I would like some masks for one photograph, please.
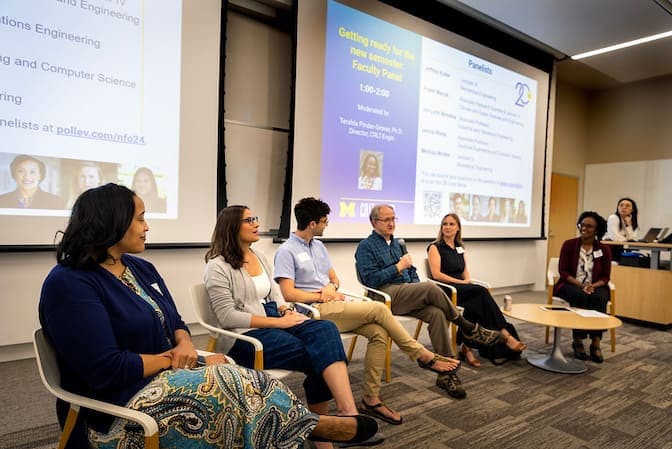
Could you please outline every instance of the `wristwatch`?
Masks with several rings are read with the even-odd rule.
[[[289,311],[294,311],[295,309],[294,304],[288,304],[286,308],[282,311],[282,316],[283,316]]]

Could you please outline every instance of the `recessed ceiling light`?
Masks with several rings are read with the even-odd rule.
[[[577,60],[625,48],[661,39],[666,38],[672,36],[672,31],[669,31],[642,38],[637,39],[619,44],[614,45],[586,52],[571,56],[572,59]]]

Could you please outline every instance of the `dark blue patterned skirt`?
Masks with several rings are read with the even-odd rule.
[[[208,366],[191,370],[185,369],[165,371],[159,374],[130,400],[126,407],[144,412],[152,416],[159,423],[160,449],[243,448],[276,448],[281,449],[300,448],[317,423],[318,417],[307,409],[286,386],[276,379],[260,371],[251,370],[235,365],[224,364]],[[89,438],[93,448],[108,449],[134,449],[143,447],[142,428],[124,419],[116,419],[106,435],[89,429]]]

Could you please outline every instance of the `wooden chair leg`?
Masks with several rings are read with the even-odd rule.
[[[388,338],[386,353],[385,366],[385,382],[390,384],[391,380],[391,355],[392,339]]]
[[[158,433],[145,438],[145,449],[159,449],[159,438]]]
[[[206,349],[205,350],[209,352],[216,352],[216,348],[217,338],[218,337],[210,336],[206,345]]]
[[[355,335],[352,339],[350,344],[349,347],[347,355],[347,360],[350,361],[352,360],[352,356],[354,351],[357,340],[357,335]]]
[[[70,406],[59,442],[58,449],[64,449],[71,434],[77,420],[78,412],[80,407],[71,405]]]
[[[613,329],[610,329],[610,335],[611,351],[614,352],[615,352],[616,344],[616,332],[615,328],[611,328]]]
[[[450,322],[449,324],[451,331],[451,342],[453,350],[454,355],[456,356],[458,355],[457,338],[457,327],[454,323]]]
[[[414,337],[415,340],[417,341],[421,331],[423,323],[423,321],[419,320],[416,326]]]
[[[545,329],[545,344],[549,344],[549,341],[550,327],[547,326]]]

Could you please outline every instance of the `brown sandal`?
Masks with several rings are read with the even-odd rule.
[[[526,344],[522,343],[523,342],[518,341],[518,344],[513,347],[513,348],[508,345],[508,342],[510,338],[516,338],[509,334],[505,336],[503,341],[507,347],[511,350],[515,352],[521,352],[527,348]]]
[[[467,362],[471,366],[478,369],[481,365],[480,360],[476,356],[471,348],[463,344],[459,354],[459,359]]]

